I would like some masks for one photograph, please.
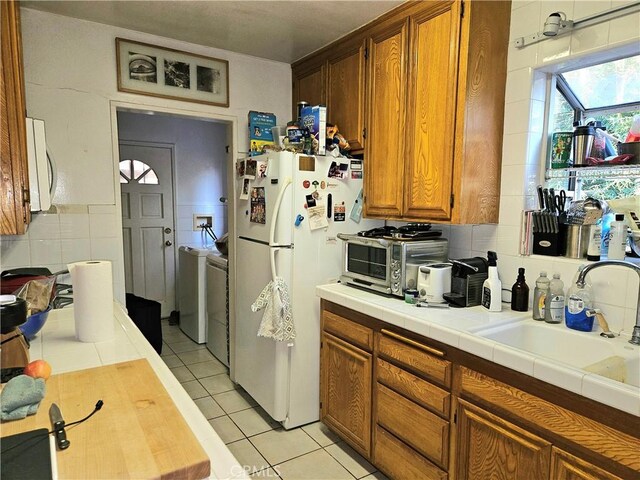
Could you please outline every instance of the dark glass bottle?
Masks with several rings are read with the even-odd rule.
[[[524,312],[528,311],[529,297],[529,288],[525,281],[525,268],[518,268],[518,276],[516,282],[512,287],[511,310],[516,311]]]

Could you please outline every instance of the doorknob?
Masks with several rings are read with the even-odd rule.
[[[172,246],[172,242],[170,240],[166,240],[168,241],[165,241],[165,246]]]
[[[166,227],[164,230],[165,235],[166,234],[168,234],[172,233],[172,229],[170,227]]]

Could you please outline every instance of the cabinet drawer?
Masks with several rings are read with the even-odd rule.
[[[382,330],[379,340],[379,355],[394,360],[399,363],[415,370],[433,380],[448,387],[451,385],[451,362],[443,359],[445,353],[443,352],[392,332]]]
[[[327,311],[323,311],[323,329],[341,338],[370,351],[373,349],[373,333],[372,329],[366,327],[351,321]]]
[[[395,479],[434,480],[448,480],[448,474],[438,468],[411,448],[379,426],[376,426],[375,435],[374,462],[377,467],[390,477]]]
[[[446,468],[448,461],[449,431],[449,423],[409,400],[380,384],[376,384],[377,400],[376,418],[377,423],[441,467]]]
[[[381,359],[377,359],[377,380],[381,383],[409,398],[420,405],[433,411],[446,418],[449,418],[450,406],[450,393],[408,372]]]

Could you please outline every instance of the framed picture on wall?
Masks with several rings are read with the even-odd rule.
[[[116,52],[118,83],[119,91],[225,107],[229,107],[229,61],[133,41],[116,37]]]

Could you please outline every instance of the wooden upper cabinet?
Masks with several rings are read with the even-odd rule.
[[[297,118],[297,103],[301,101],[306,101],[310,106],[319,105],[326,105],[326,67],[324,62],[321,63],[294,68],[293,73],[293,114],[292,118]]]
[[[2,190],[0,205],[1,214],[0,235],[25,234],[26,226],[30,222],[29,188],[26,141],[26,114],[19,12],[19,3],[12,1],[1,1],[0,5],[1,27],[1,78],[0,82],[1,104],[0,118],[1,140],[0,162]]]
[[[327,121],[338,126],[340,132],[349,142],[352,151],[359,151],[363,149],[364,142],[363,133],[364,129],[365,55],[365,45],[363,41],[357,41],[352,45],[348,43],[333,56],[329,57],[327,67]]]
[[[366,216],[387,217],[401,216],[403,203],[403,181],[405,174],[404,149],[404,127],[407,75],[406,70],[408,21],[404,20],[390,25],[384,24],[373,32],[368,41],[367,104],[367,141],[365,151],[365,201],[364,212]]]
[[[551,456],[551,443],[463,400],[459,400],[458,417],[458,433],[457,480],[487,480],[498,479],[525,480],[549,480]]]
[[[406,135],[405,140],[407,147],[404,193],[404,217],[447,220],[451,218],[451,200],[453,177],[455,123],[460,21],[460,2],[442,2],[434,4],[433,8],[410,17],[410,37],[409,86]]]
[[[327,120],[338,125],[355,150],[364,149],[364,213],[366,217],[397,220],[467,224],[498,223],[506,71],[511,5],[510,0],[433,0],[426,2],[406,2],[379,18],[294,65],[294,104],[300,97],[296,85],[303,76],[299,73],[305,65],[326,65],[326,82]],[[362,47],[366,46],[367,58],[363,60]],[[361,137],[364,127],[366,138]]]

